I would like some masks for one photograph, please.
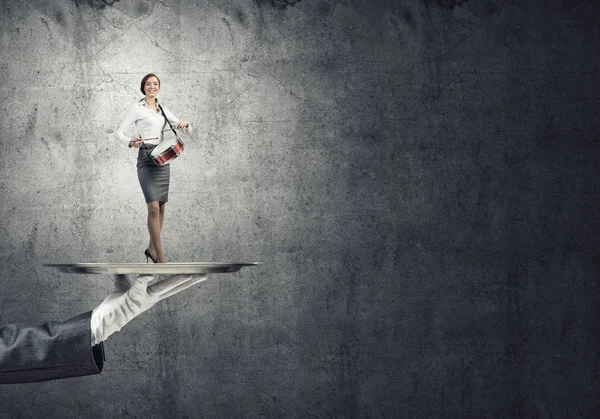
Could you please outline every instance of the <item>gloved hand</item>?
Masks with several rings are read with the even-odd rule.
[[[174,275],[151,286],[147,286],[154,276],[146,274],[147,275],[139,275],[133,281],[126,275],[114,275],[115,290],[105,298],[103,302],[92,311],[91,322],[92,346],[106,340],[109,336],[118,331],[126,324],[161,300],[176,294],[191,286],[207,279],[207,275]]]

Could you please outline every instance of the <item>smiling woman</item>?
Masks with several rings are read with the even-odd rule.
[[[169,124],[175,125],[175,129],[182,129],[188,133],[192,130],[188,121],[179,119],[163,106],[159,105],[157,97],[161,86],[160,79],[155,74],[149,73],[141,80],[140,90],[146,97],[131,107],[115,134],[117,139],[130,147],[138,148],[137,171],[140,184],[147,204],[148,214],[147,222],[150,239],[148,247],[143,254],[156,263],[167,263],[162,246],[161,233],[169,189],[170,177],[170,164],[157,165],[151,157],[152,151],[161,141],[164,128]],[[137,128],[138,136],[130,139],[124,132],[133,125]]]

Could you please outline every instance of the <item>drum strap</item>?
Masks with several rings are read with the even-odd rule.
[[[169,125],[171,129],[177,138],[179,138],[177,134],[177,133],[168,119],[161,105],[159,103],[158,105],[160,110],[164,117],[166,121]]]

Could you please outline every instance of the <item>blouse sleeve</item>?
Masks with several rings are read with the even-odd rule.
[[[136,119],[136,104],[130,107],[128,112],[125,116],[117,130],[114,133],[114,138],[118,141],[127,146],[131,140],[124,132],[129,128],[135,123]]]
[[[169,121],[173,126],[177,125],[180,121],[181,120],[177,117],[169,110],[163,106],[162,107],[163,111],[164,110],[165,114]],[[188,121],[188,126],[185,128],[180,129],[185,133],[188,134],[192,132],[192,127],[190,123]]]

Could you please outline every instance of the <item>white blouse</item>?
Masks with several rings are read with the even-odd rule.
[[[143,142],[146,144],[158,145],[162,136],[162,130],[170,128],[163,115],[162,112],[157,112],[145,103],[145,99],[131,106],[131,107],[119,127],[114,133],[114,136],[117,140],[125,145],[129,145],[129,142],[135,138],[149,139]],[[179,123],[180,119],[171,113],[168,109],[161,105],[168,119],[174,127]],[[130,139],[125,133],[134,123],[139,136]],[[190,133],[192,129],[188,123],[188,127],[181,129],[186,133]]]

